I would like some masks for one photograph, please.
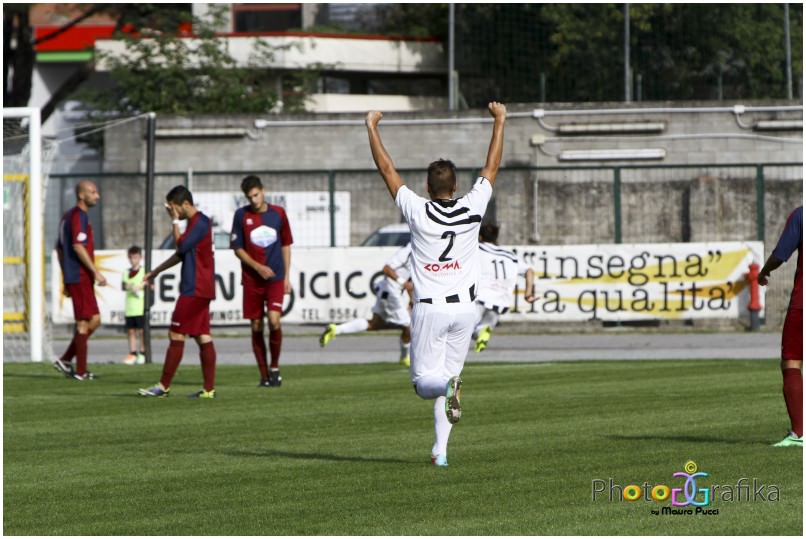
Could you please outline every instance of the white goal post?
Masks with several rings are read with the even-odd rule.
[[[27,150],[21,154],[27,162],[21,163],[26,170],[7,170],[4,150],[4,199],[6,179],[25,182],[27,186],[27,206],[23,210],[24,225],[27,232],[26,243],[21,263],[25,265],[25,278],[15,284],[26,291],[24,312],[7,312],[4,304],[4,341],[7,321],[24,323],[22,331],[27,333],[31,361],[38,362],[45,360],[45,328],[44,249],[44,192],[42,172],[42,144],[40,110],[34,107],[12,108],[3,107],[3,121],[12,119],[27,120]],[[3,244],[4,267],[8,258],[15,259],[19,257],[6,257],[6,244]],[[6,210],[4,201],[4,214]]]

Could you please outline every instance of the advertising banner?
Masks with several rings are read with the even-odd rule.
[[[517,286],[511,310],[501,320],[536,321],[584,321],[671,320],[713,318],[736,318],[746,314],[747,286],[744,276],[752,262],[763,264],[764,255],[762,242],[715,242],[705,243],[548,246],[507,246],[532,268],[538,300],[530,305],[523,301],[523,278]],[[371,316],[374,282],[382,277],[383,264],[395,251],[396,247],[346,247],[340,248],[292,247],[292,293],[284,298],[284,321],[292,323],[329,323]],[[231,250],[216,250],[216,298],[211,305],[212,325],[243,325],[240,263]],[[121,276],[129,267],[125,250],[96,251],[96,265],[109,281],[108,286],[95,288],[103,324],[123,325],[124,294],[121,287]],[[154,326],[168,326],[179,289],[179,265],[159,275],[154,284],[151,321]],[[60,268],[55,263],[51,277],[54,292],[51,311],[54,323],[73,322],[71,300],[63,295]],[[156,267],[171,255],[173,251],[154,251],[152,265]]]

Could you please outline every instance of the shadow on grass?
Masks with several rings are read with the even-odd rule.
[[[771,445],[769,440],[752,439],[745,437],[739,438],[735,438],[711,436],[683,435],[668,435],[647,434],[643,435],[609,435],[605,437],[612,440],[635,441],[651,441],[649,440],[672,442],[699,443],[719,443],[749,445]]]
[[[11,373],[4,369],[3,378],[39,379],[51,378],[55,380],[63,380],[68,378],[62,374],[57,372],[54,370],[50,370],[49,372],[33,373]]]
[[[267,449],[259,451],[229,450],[225,450],[223,454],[236,457],[246,457],[269,458],[277,457],[282,458],[309,460],[323,460],[339,462],[374,462],[383,463],[410,464],[410,461],[400,459],[353,456],[345,456],[326,453],[313,452],[309,453],[295,452]]]

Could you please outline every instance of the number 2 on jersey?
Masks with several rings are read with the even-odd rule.
[[[448,255],[453,246],[454,241],[456,233],[452,231],[446,231],[441,235],[442,239],[449,238],[448,244],[446,248],[440,256],[438,261],[443,262],[449,261],[452,259]]]

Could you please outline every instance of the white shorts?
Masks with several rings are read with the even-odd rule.
[[[445,380],[461,374],[467,354],[477,316],[475,303],[437,304],[416,303],[412,311],[411,332],[412,339],[410,352],[412,382],[416,384],[421,377],[437,377]]]
[[[409,297],[408,293],[400,287],[392,284],[386,279],[382,279],[375,287],[376,301],[371,311],[380,316],[386,323],[401,326],[409,326],[411,321],[411,317],[408,309]]]

